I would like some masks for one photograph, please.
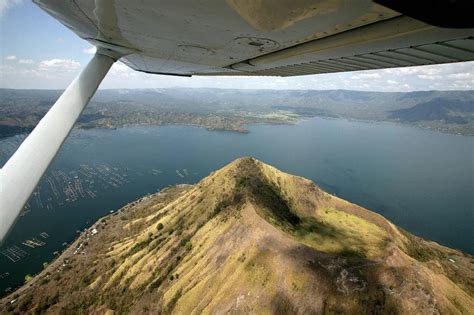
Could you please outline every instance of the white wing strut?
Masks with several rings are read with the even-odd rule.
[[[86,67],[68,87],[14,154],[0,171],[0,243],[4,239],[44,173],[57,153],[65,139],[70,132],[81,113],[92,97],[101,82],[115,61],[112,57],[96,54]]]

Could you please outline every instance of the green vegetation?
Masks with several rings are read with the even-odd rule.
[[[135,244],[130,250],[128,253],[128,256],[131,256],[140,251],[148,245],[152,240],[152,238],[148,238],[145,240]]]
[[[303,227],[311,232],[306,235],[302,235],[301,239],[316,248],[329,252],[337,253],[344,256],[368,258],[376,257],[385,251],[385,249],[390,240],[388,233],[378,225],[356,216],[334,208],[320,208],[317,213],[318,224],[312,219]]]
[[[181,289],[177,291],[176,292],[175,294],[167,306],[167,312],[165,313],[171,313],[179,299],[181,298],[182,291]]]
[[[38,314],[42,314],[46,311],[53,305],[58,303],[59,299],[59,294],[57,291],[56,293],[50,296],[42,297],[39,302],[35,309],[35,313]]]
[[[190,251],[192,249],[192,245],[191,241],[187,241],[184,246],[186,247],[184,248],[188,251]]]
[[[282,226],[288,229],[292,229],[295,226],[300,223],[300,219],[295,213],[292,208],[292,202],[290,201],[281,194],[281,188],[270,181],[266,180],[260,169],[250,160],[241,161],[241,166],[243,175],[239,176],[236,182],[237,195],[247,194],[254,201],[258,204],[258,211],[272,223]],[[238,201],[243,198],[237,198]]]
[[[33,300],[33,296],[31,294],[25,295],[27,296],[22,297],[19,303],[19,309],[21,312],[25,312],[28,311],[31,304]]]
[[[92,280],[92,277],[89,275],[88,274],[84,275],[81,279],[80,282],[83,287],[86,287],[91,284]]]
[[[446,255],[442,252],[431,247],[425,244],[423,240],[409,233],[401,228],[398,228],[409,241],[405,244],[405,250],[408,255],[421,262],[427,262],[433,259],[447,259]]]
[[[28,282],[32,280],[33,278],[30,274],[26,274],[28,275],[25,275],[24,280],[25,278],[25,282]]]
[[[298,237],[303,238],[315,233],[325,238],[332,238],[336,237],[337,232],[334,227],[320,222],[315,218],[311,217],[307,217],[299,224],[295,228],[295,232]]]
[[[158,288],[163,283],[164,279],[159,277],[160,278],[158,278],[152,282],[151,283],[149,287],[149,292],[151,292]]]
[[[49,281],[49,279],[47,278],[43,278],[42,280],[41,278],[40,285],[44,285],[48,283]]]

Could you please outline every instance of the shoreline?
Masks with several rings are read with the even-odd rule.
[[[272,126],[285,125],[297,125],[308,120],[316,118],[330,120],[343,120],[352,122],[369,123],[367,124],[378,123],[389,124],[404,127],[416,128],[416,129],[436,132],[442,134],[465,137],[474,137],[474,133],[457,133],[442,129],[426,126],[422,126],[415,124],[411,124],[390,120],[370,120],[346,117],[318,116],[301,116],[293,121],[270,122],[266,121],[257,122],[242,123],[241,126],[264,125]],[[224,132],[231,132],[241,134],[247,134],[251,132],[248,128],[215,128],[199,124],[185,123],[165,123],[161,124],[149,123],[128,124],[120,126],[100,126],[94,127],[86,126],[88,127],[78,126],[74,127],[73,130],[92,130],[96,129],[101,130],[115,130],[124,128],[153,126],[157,127],[164,126],[162,127],[173,126],[185,126],[201,128],[211,131]],[[0,135],[0,141],[21,135],[27,135],[29,132],[18,132],[20,133],[10,134],[6,136]]]

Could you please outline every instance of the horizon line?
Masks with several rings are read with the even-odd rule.
[[[402,93],[425,92],[467,92],[474,91],[474,89],[454,89],[440,90],[436,89],[428,90],[395,91],[360,90],[342,89],[283,89],[261,88],[233,88],[211,87],[178,87],[158,87],[136,88],[98,88],[96,92],[101,91],[128,90],[168,90],[185,89],[202,90],[206,89],[223,90],[248,91],[346,91],[355,92],[378,93]],[[35,91],[63,91],[67,88],[16,88],[0,87],[0,90]]]

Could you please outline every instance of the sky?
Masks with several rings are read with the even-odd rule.
[[[37,7],[30,0],[0,0],[0,88],[33,89],[65,89],[91,58],[94,52],[94,47],[78,37],[71,31]],[[342,89],[374,91],[454,90],[467,90],[474,89],[474,62],[399,68],[330,74],[311,75],[286,78],[278,77],[193,77],[189,78],[146,74],[132,70],[118,61],[112,68],[100,86],[101,89],[128,88],[208,87],[213,88],[270,89],[311,89],[315,90]]]

